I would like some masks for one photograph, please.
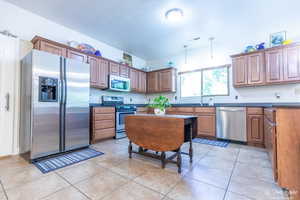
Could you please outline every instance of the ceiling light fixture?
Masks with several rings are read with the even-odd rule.
[[[165,18],[170,21],[175,22],[181,21],[184,15],[183,10],[179,8],[175,8],[168,10],[165,14]]]

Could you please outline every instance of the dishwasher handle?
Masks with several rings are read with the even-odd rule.
[[[216,111],[221,111],[225,112],[223,111],[228,112],[245,112],[246,110],[247,109],[243,107],[239,108],[241,107],[234,108],[230,107],[232,108],[220,107],[216,109],[218,110]]]

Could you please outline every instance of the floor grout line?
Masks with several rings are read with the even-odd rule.
[[[2,190],[7,200],[8,200],[8,196],[5,189],[3,184],[1,180],[0,179],[0,184],[2,188]]]
[[[169,199],[168,194],[170,194],[175,187],[180,183],[183,178],[187,177],[188,171],[186,174],[182,176],[178,182],[167,192],[163,198],[163,199],[167,197],[167,199],[168,197]],[[202,157],[198,160],[196,161],[198,162],[206,156],[211,150],[210,148],[203,156],[200,156]],[[192,166],[190,170],[191,170],[195,167],[194,166]],[[191,178],[194,180],[196,179]],[[195,163],[192,164],[194,165]]]
[[[225,198],[227,194],[229,186],[231,182],[232,176],[236,167],[238,159],[240,152],[241,149],[239,148],[237,156],[235,160],[233,168],[228,182],[224,195],[223,200],[225,200]]]
[[[91,200],[91,198],[86,195],[86,194],[81,191],[74,185],[61,175],[62,174],[57,173],[56,174],[68,183],[70,184],[70,186],[74,187],[74,188],[88,199]]]

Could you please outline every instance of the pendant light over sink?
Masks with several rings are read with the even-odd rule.
[[[165,17],[168,21],[173,22],[178,22],[182,20],[184,16],[183,10],[179,8],[174,8],[169,10],[165,13]]]

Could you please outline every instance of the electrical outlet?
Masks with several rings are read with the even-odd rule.
[[[237,101],[239,97],[237,96],[235,96],[235,98]]]

